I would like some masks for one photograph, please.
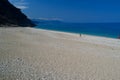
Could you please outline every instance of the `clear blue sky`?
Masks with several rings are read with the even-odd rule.
[[[60,19],[64,21],[71,22],[120,22],[120,0],[8,0],[10,1],[16,6],[22,9],[23,12],[30,18],[40,18],[47,19],[45,18],[52,19]]]

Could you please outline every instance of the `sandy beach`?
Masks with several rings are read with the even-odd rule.
[[[101,37],[86,35],[82,35],[80,38],[80,34],[76,34],[61,32],[46,30],[31,28],[27,27],[25,28],[19,27],[17,28],[0,28],[0,80],[120,80],[120,40],[116,39]]]

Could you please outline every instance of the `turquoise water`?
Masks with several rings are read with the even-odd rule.
[[[86,34],[98,36],[101,36],[113,38],[118,38],[118,37],[120,34],[120,23],[61,23],[57,22],[59,23],[39,23],[38,26],[35,27],[38,28],[52,30],[60,31],[65,32],[77,33],[82,34]]]

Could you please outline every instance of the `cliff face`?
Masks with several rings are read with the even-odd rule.
[[[24,26],[22,27],[29,26],[31,27],[36,26],[31,22],[32,21],[28,19],[27,16],[22,13],[21,10],[15,7],[11,4],[10,4],[8,0],[0,0],[0,25],[13,25]]]

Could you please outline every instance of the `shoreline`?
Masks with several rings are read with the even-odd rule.
[[[80,33],[70,32],[57,30],[46,29],[40,28],[35,28],[33,29],[37,29],[49,31],[61,33],[66,33],[71,34],[80,35],[81,34],[82,35],[91,36],[104,38],[115,39],[119,39],[117,38],[108,37],[104,36],[100,36],[88,34]],[[29,27],[28,26],[28,28],[29,28]]]
[[[68,35],[76,36],[78,38],[73,40],[86,42],[90,43],[88,42],[95,44],[105,44],[106,46],[119,47],[120,47],[120,39],[107,37],[101,36],[91,35],[85,34],[81,34],[81,37],[80,34],[76,33],[68,32],[59,31],[46,29],[37,28],[33,28],[31,29],[36,29],[42,31],[48,31],[54,33],[58,33]],[[112,40],[113,43],[111,43]],[[88,41],[83,41],[86,40]],[[29,28],[29,27],[28,26],[28,28]],[[89,42],[89,40],[90,40],[90,41]],[[93,40],[93,41],[92,42],[92,40]],[[94,41],[95,41],[95,42],[94,43]],[[108,41],[108,42],[107,43],[107,41]],[[114,44],[114,45],[113,46],[113,44]]]
[[[118,36],[120,35],[110,35],[112,36],[108,35],[98,34],[89,33],[83,32],[79,33],[81,32],[68,31],[64,31],[60,30],[49,29],[37,27],[34,28],[38,29],[49,30],[54,31],[63,32],[76,34],[81,34],[93,36],[103,37],[107,38],[118,39]]]

